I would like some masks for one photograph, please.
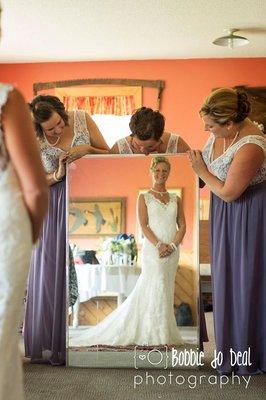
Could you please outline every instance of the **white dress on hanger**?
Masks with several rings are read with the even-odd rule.
[[[23,393],[22,368],[18,344],[19,336],[18,332],[23,299],[29,267],[32,245],[31,226],[29,216],[25,206],[17,177],[8,156],[5,144],[4,134],[0,126],[0,353],[1,357],[0,368],[0,400],[20,400],[24,398]],[[1,110],[8,98],[8,93],[12,90],[12,86],[0,84],[0,119],[1,117]]]
[[[90,346],[98,344],[115,346],[124,345],[182,345],[183,341],[176,323],[174,311],[174,296],[175,278],[179,257],[179,249],[166,258],[159,258],[158,249],[145,237],[142,249],[142,271],[134,289],[125,301],[105,319],[95,327],[82,330],[81,334],[70,337],[70,346]],[[149,226],[159,240],[166,243],[171,243],[177,229],[176,225],[177,211],[177,198],[175,194],[170,194],[170,201],[166,205],[154,197],[151,193],[147,192],[144,197],[148,213]]]

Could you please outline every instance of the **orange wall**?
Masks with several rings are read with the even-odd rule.
[[[92,62],[73,62],[13,64],[0,64],[0,82],[12,82],[22,91],[28,101],[33,97],[32,86],[33,82],[43,82],[59,80],[90,78],[117,78],[160,79],[164,80],[166,86],[163,92],[161,112],[166,116],[166,130],[179,133],[192,147],[201,149],[207,139],[208,134],[204,133],[202,123],[198,115],[198,111],[204,99],[209,93],[212,88],[224,86],[246,85],[253,86],[266,86],[266,58],[242,59],[203,59],[167,60],[116,61]],[[152,89],[144,89],[143,104],[156,108],[156,91]],[[208,190],[204,189],[201,193],[201,197],[208,198]]]
[[[208,59],[174,60],[155,60],[104,62],[42,63],[16,64],[0,64],[0,81],[13,83],[20,88],[29,101],[32,97],[32,83],[37,82],[85,78],[119,78],[160,79],[165,80],[166,87],[163,93],[162,104],[162,111],[166,117],[166,126],[167,130],[180,133],[194,148],[201,148],[206,140],[207,136],[204,132],[198,113],[203,100],[213,87],[239,85],[266,86],[266,58],[256,58],[252,59]],[[155,91],[151,89],[145,91],[143,104],[155,107]]]
[[[126,198],[126,228],[124,232],[136,234],[136,202],[138,195],[140,189],[150,189],[152,181],[149,169],[151,157],[142,156],[124,157],[119,156],[113,157],[107,157],[100,156],[96,157],[84,158],[76,162],[69,172],[69,189],[71,198],[80,198],[122,197]],[[182,188],[182,200],[187,223],[187,232],[183,242],[183,246],[184,250],[192,251],[193,245],[193,231],[195,219],[195,178],[186,156],[168,156],[172,166],[170,175],[167,184],[168,188]],[[71,237],[71,242],[75,243],[84,248],[95,248],[99,242],[92,239],[80,239]]]

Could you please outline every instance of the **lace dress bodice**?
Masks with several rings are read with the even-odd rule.
[[[8,154],[5,143],[4,134],[2,129],[1,116],[2,107],[3,107],[7,100],[9,92],[14,88],[10,85],[4,84],[0,84],[0,173],[6,169],[8,162],[9,159]]]
[[[74,113],[74,134],[72,142],[70,147],[73,147],[85,144],[90,144],[90,134],[87,127],[86,120],[86,115],[84,110],[75,110]],[[40,143],[41,154],[42,160],[46,173],[51,173],[55,171],[58,167],[58,160],[60,155],[66,151],[58,147],[54,147],[50,146],[46,141],[42,140]]]
[[[216,177],[222,181],[225,181],[231,164],[236,153],[240,148],[247,144],[252,143],[257,145],[263,149],[265,157],[264,161],[262,165],[259,169],[256,174],[250,182],[250,186],[264,181],[266,180],[266,140],[263,136],[257,135],[249,135],[244,137],[231,146],[221,155],[212,161],[211,159],[214,142],[214,136],[210,136],[202,152],[203,159],[208,168]]]
[[[166,243],[171,243],[176,232],[177,206],[177,196],[173,193],[169,193],[169,202],[165,204],[158,199],[150,192],[146,192],[144,195],[145,203],[147,207],[149,226],[159,240]]]
[[[165,153],[168,154],[177,154],[179,136],[175,134],[170,134],[169,140],[168,141],[167,148]],[[119,153],[120,154],[134,154],[131,148],[129,143],[126,138],[123,138],[117,141],[117,142]]]

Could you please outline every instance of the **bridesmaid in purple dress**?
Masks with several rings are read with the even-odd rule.
[[[249,119],[250,105],[246,95],[235,90],[226,88],[213,91],[203,105],[200,111],[206,130],[212,134],[202,151],[190,151],[189,155],[193,169],[211,190],[210,233],[212,268],[215,337],[217,351],[223,354],[222,364],[217,367],[218,372],[223,374],[236,373],[240,375],[266,373],[266,232],[266,140],[261,130]],[[243,357],[237,359],[235,355],[238,351]]]
[[[82,110],[67,113],[62,102],[56,97],[48,95],[41,95],[34,98],[30,106],[40,147],[43,164],[45,168],[48,183],[50,187],[50,196],[48,213],[40,236],[38,245],[33,252],[29,277],[24,330],[25,351],[26,357],[30,357],[32,362],[49,362],[54,365],[65,364],[66,332],[66,295],[65,291],[66,283],[66,194],[65,165],[89,153],[100,154],[108,153],[108,148],[99,130],[89,115]]]

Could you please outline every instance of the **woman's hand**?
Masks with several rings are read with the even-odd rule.
[[[206,165],[203,160],[202,156],[201,151],[197,150],[190,150],[187,152],[189,159],[190,163],[192,167],[192,168],[198,176],[201,176],[205,171],[206,173],[207,169]]]
[[[76,160],[83,157],[84,156],[89,153],[91,153],[91,146],[86,144],[82,145],[81,145],[74,147],[73,147],[68,151],[68,155],[66,161],[68,162],[66,163],[71,163]]]
[[[169,244],[163,243],[159,246],[158,250],[159,252],[159,257],[162,258],[169,256],[173,251],[172,247]]]
[[[65,154],[60,155],[59,160],[59,164],[58,168],[56,172],[56,176],[59,180],[63,178],[65,176],[66,170],[66,164],[68,157],[68,153],[63,153]]]

